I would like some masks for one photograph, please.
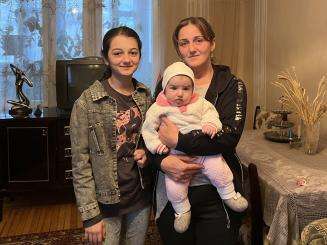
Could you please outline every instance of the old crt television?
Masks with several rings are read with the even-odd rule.
[[[87,88],[96,80],[100,79],[104,73],[105,69],[105,65],[101,57],[87,57],[83,58],[79,58],[68,60],[56,60],[56,86],[57,108],[64,110],[71,110],[76,99],[80,96],[83,91]]]

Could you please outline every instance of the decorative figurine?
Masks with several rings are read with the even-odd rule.
[[[16,88],[16,94],[18,101],[8,100],[7,102],[13,105],[9,111],[9,114],[15,118],[27,118],[32,111],[32,108],[28,105],[30,105],[30,101],[28,99],[22,91],[22,89],[24,82],[31,87],[33,86],[33,85],[32,81],[28,79],[24,72],[20,69],[12,64],[10,64],[10,67],[14,74],[16,78],[15,84]]]
[[[37,105],[37,107],[34,112],[35,117],[40,117],[42,115],[42,111],[40,107],[42,106],[40,105],[41,104]]]

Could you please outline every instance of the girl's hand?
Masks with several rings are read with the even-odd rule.
[[[161,119],[161,124],[160,124],[158,132],[160,141],[169,148],[175,148],[178,142],[178,135],[179,131],[178,127],[165,116],[162,116]]]
[[[147,159],[145,151],[142,149],[136,149],[134,153],[134,159],[137,163],[137,165],[141,168],[145,167],[146,165],[146,161]]]
[[[165,154],[169,152],[169,148],[165,145],[164,144],[160,144],[157,148],[156,153],[161,154]]]
[[[102,243],[105,239],[105,225],[103,221],[101,219],[101,221],[89,227],[85,228],[85,238],[89,243],[93,245],[102,244]]]
[[[194,174],[198,172],[203,168],[202,164],[195,163],[196,158],[185,155],[170,155],[168,156],[162,160],[161,165],[161,169],[175,181],[180,182],[187,182],[191,179]]]
[[[202,132],[205,134],[209,135],[211,139],[218,133],[216,132],[218,132],[216,127],[210,124],[206,124],[202,126]]]

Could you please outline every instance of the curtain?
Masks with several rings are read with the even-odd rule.
[[[87,56],[100,56],[100,52],[102,37],[109,28],[121,25],[126,25],[136,30],[140,36],[143,44],[141,65],[135,77],[139,80],[151,86],[154,77],[153,70],[154,66],[152,28],[152,0],[22,0],[0,0],[0,113],[7,113],[11,106],[6,100],[16,100],[15,79],[9,66],[10,62],[22,69],[33,82],[33,87],[23,86],[23,91],[29,99],[33,108],[40,104],[44,107],[56,107],[56,89],[55,66],[57,59],[69,59]]]
[[[16,100],[15,81],[15,77],[9,66],[10,62],[24,71],[33,82],[33,88],[23,86],[23,91],[30,100],[32,107],[42,102],[42,74],[43,70],[42,31],[42,4],[41,0],[27,1],[6,1],[4,0],[0,2],[0,54],[0,111],[7,111],[11,105],[7,103],[8,99]]]

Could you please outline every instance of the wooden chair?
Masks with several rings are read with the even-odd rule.
[[[248,171],[250,188],[250,196],[249,201],[250,207],[251,229],[251,244],[254,245],[262,245],[263,243],[263,231],[264,225],[262,207],[261,195],[259,183],[259,179],[256,165],[252,163],[250,163],[248,167]]]
[[[324,219],[320,219],[313,221],[306,226],[301,233],[301,244],[306,245],[320,245],[327,244],[327,218],[322,218]]]
[[[256,123],[257,117],[259,114],[261,110],[260,106],[258,106],[260,105],[256,106],[254,114],[253,123],[253,127],[251,128],[256,129],[258,129],[256,127]]]
[[[250,230],[251,241],[251,245],[263,245],[264,237],[263,239],[264,226],[262,206],[261,194],[257,169],[257,165],[250,163],[247,169],[248,174],[249,186],[249,213],[251,232]],[[256,106],[254,114],[253,125],[253,130],[257,129],[256,124],[257,117],[261,110],[260,106]]]
[[[264,240],[263,235],[264,226],[262,210],[262,205],[258,173],[256,164],[250,163],[249,166],[244,168],[245,184],[244,186],[245,190],[245,195],[249,203],[249,207],[246,215],[240,230],[240,240],[241,238],[240,244],[247,245],[251,244],[252,245],[262,245]]]

